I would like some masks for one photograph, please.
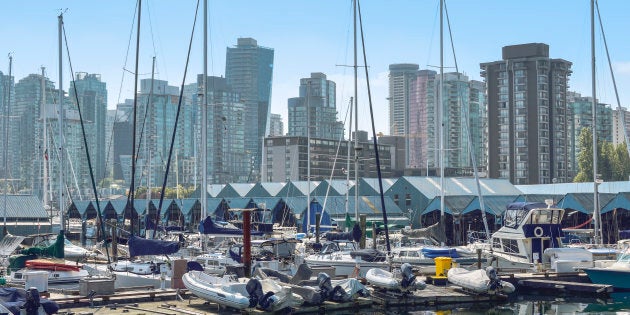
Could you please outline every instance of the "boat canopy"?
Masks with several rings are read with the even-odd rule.
[[[133,235],[128,239],[129,253],[131,257],[149,255],[167,255],[172,254],[178,251],[180,246],[178,242],[158,240],[152,239],[146,239]]]

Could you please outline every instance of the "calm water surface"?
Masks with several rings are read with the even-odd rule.
[[[465,315],[490,314],[512,314],[516,315],[553,314],[630,314],[630,292],[626,293],[613,293],[609,299],[579,298],[559,298],[535,296],[526,296],[514,297],[509,302],[497,305],[479,304],[468,304],[452,306],[440,306],[440,309],[433,307],[415,308],[382,309],[364,310],[355,313],[349,312],[342,312],[334,314],[351,314],[396,315],[400,314],[419,315],[431,315],[435,314],[440,315],[456,314]]]

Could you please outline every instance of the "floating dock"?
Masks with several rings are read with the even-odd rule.
[[[396,306],[428,306],[426,307],[450,304],[462,304],[488,302],[501,302],[507,300],[507,295],[482,294],[478,295],[467,293],[460,287],[451,285],[439,286],[428,284],[425,289],[407,293],[387,291],[382,291],[376,290],[372,292],[372,299],[374,303],[383,307]]]

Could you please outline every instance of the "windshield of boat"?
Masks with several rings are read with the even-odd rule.
[[[564,211],[563,209],[545,208],[538,208],[533,210],[523,209],[507,209],[504,215],[504,224],[505,226],[514,228],[522,224],[560,224]],[[527,223],[522,221],[527,218]],[[529,217],[526,215],[531,212]]]
[[[504,226],[514,228],[518,226],[528,213],[528,210],[524,209],[507,209],[504,215]]]

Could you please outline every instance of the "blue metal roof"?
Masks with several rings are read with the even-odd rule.
[[[448,177],[444,179],[444,196],[463,196],[478,195],[476,179],[472,178],[462,178]],[[427,198],[432,199],[442,194],[440,183],[441,183],[441,177],[411,177],[405,176],[398,180],[405,180]],[[489,179],[485,178],[480,180],[481,193],[485,196],[490,195],[517,195],[522,193],[512,185],[509,181],[502,179]]]
[[[578,183],[567,183],[549,184],[527,185],[516,185],[515,187],[520,190],[524,194],[531,194],[536,195],[547,194],[564,195],[570,193],[594,193],[594,186],[593,182],[582,182]],[[616,194],[620,192],[630,192],[630,181],[619,181],[615,182],[603,182],[598,187],[598,191],[601,193],[609,193]]]
[[[476,196],[446,196],[444,200],[444,207],[445,205],[444,213],[452,214],[463,214],[463,212],[470,204]],[[427,207],[423,210],[421,214],[424,215],[433,211],[440,211],[441,204],[441,200],[439,196],[437,196],[431,201]]]
[[[35,196],[31,195],[9,195],[0,196],[0,200],[3,204],[5,196],[6,196],[6,203],[7,207],[6,212],[7,219],[32,219],[34,220],[41,219],[48,220],[48,215],[41,200]],[[6,214],[3,212],[2,215]]]
[[[282,182],[278,183],[266,182],[258,183],[247,193],[246,197],[276,197],[278,193],[282,190],[287,183]]]
[[[92,203],[91,201],[75,200],[74,199],[73,203],[79,213],[82,215],[87,211],[87,209]]]
[[[497,216],[503,215],[507,205],[514,202],[519,196],[483,196],[485,212]],[[479,198],[480,197],[476,196],[474,198],[466,207],[461,213],[464,214],[477,210],[481,210]]]
[[[616,209],[623,209],[629,211],[630,211],[630,192],[620,192],[610,201],[602,208],[601,213],[606,213],[612,211]]]
[[[181,211],[185,216],[187,216],[191,213],[192,209],[195,205],[195,204],[199,202],[197,199],[187,198],[185,199],[175,199],[175,202]]]
[[[226,185],[222,184],[211,184],[207,185],[207,192],[210,196],[211,197],[217,197],[217,196],[223,189]]]
[[[229,209],[243,209],[247,208],[249,204],[252,199],[247,197],[241,197],[237,198],[224,198],[228,204]]]

